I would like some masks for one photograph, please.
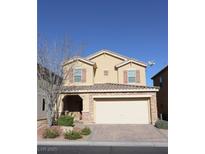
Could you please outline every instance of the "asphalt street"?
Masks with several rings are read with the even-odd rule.
[[[144,146],[146,147],[134,146],[94,146],[86,146],[60,145],[55,146],[47,145],[38,145],[37,148],[38,152],[36,153],[41,154],[168,154],[168,147],[150,147]]]

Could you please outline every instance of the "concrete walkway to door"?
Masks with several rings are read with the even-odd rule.
[[[168,140],[166,134],[162,133],[162,131],[161,131],[153,126],[154,125],[143,125],[119,124],[114,124],[116,125],[110,124],[88,124],[90,125],[86,125],[91,128],[92,132],[90,136],[88,137],[87,141],[105,141],[124,142],[167,142]]]

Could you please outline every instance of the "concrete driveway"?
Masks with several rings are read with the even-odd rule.
[[[92,132],[90,136],[89,136],[87,140],[90,141],[112,141],[125,142],[123,141],[130,142],[168,142],[166,134],[161,131],[153,126],[154,125],[118,125],[106,124],[108,125],[100,124],[93,124],[91,125],[86,125],[91,128]]]

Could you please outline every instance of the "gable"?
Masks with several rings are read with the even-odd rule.
[[[112,67],[113,70],[115,66],[116,65],[123,62],[124,60],[115,56],[111,55],[107,53],[103,53],[99,55],[95,57],[94,57],[89,61],[91,61],[95,63],[96,63],[97,67],[100,68],[98,67],[103,67],[105,69],[107,67]]]
[[[109,50],[103,49],[104,50],[100,50],[100,51],[93,54],[87,57],[86,59],[91,60],[92,60],[97,57],[101,56],[105,54],[116,58],[125,61],[123,60],[127,60],[127,57],[121,55],[117,53],[113,52]]]
[[[64,77],[64,81],[63,85],[65,86],[76,85],[92,85],[93,83],[93,68],[94,66],[87,63],[83,61],[79,60],[78,61],[74,61],[70,63],[64,65],[63,67]],[[82,70],[81,81],[79,82],[75,82],[74,79],[74,70],[76,69],[80,69]]]
[[[126,60],[128,61],[123,61],[123,62],[116,65],[115,67],[118,68],[122,67],[126,65],[133,64],[144,67],[148,66],[147,65],[141,62],[139,62],[135,60]]]
[[[91,65],[83,61],[77,60],[78,61],[74,61],[70,63],[68,63],[63,66],[64,70],[65,72],[65,70],[69,70],[71,68],[84,68],[93,69],[93,65]]]
[[[80,62],[88,65],[95,66],[95,63],[86,59],[80,58],[74,58],[68,61],[64,62],[63,66],[74,63],[79,63]]]
[[[117,68],[121,70],[133,68],[141,69],[145,70],[147,68],[143,66],[136,63],[130,62],[129,63],[125,63],[125,64]]]

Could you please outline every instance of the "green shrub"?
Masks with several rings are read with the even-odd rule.
[[[57,120],[54,120],[53,123],[53,125],[57,125]]]
[[[91,131],[89,127],[86,127],[82,129],[81,132],[82,135],[88,135],[92,132]]]
[[[168,122],[164,120],[159,120],[155,123],[155,127],[162,129],[168,129]]]
[[[55,137],[59,136],[60,133],[59,132],[57,129],[48,128],[44,130],[43,134],[43,138],[57,138]]]
[[[74,140],[82,138],[81,134],[79,132],[75,131],[68,131],[70,132],[65,132],[64,134],[64,138],[67,139]]]
[[[58,121],[57,119],[57,124],[61,126],[75,126],[73,125],[74,121],[74,117],[69,115],[65,115],[67,116],[63,116],[59,117]]]

